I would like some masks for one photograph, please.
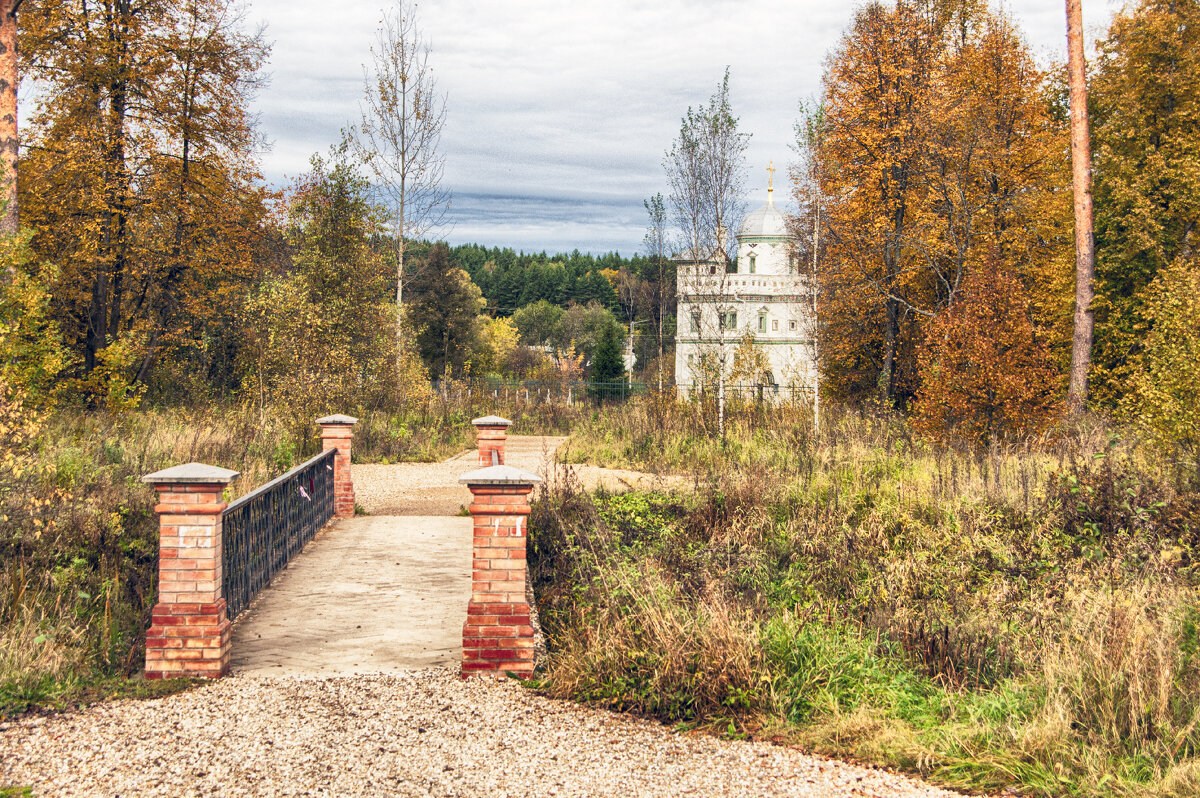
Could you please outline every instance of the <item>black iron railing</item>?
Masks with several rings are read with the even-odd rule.
[[[231,503],[223,513],[223,585],[228,617],[235,618],[248,607],[253,599],[334,514],[334,450],[328,450]]]

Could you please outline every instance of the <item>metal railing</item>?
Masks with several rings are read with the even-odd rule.
[[[336,450],[323,452],[230,504],[223,513],[223,586],[229,619],[234,619],[248,607],[253,599],[271,580],[334,515],[334,457]]]

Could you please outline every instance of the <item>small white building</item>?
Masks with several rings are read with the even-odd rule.
[[[714,385],[718,367],[728,383],[732,376],[742,389],[753,386],[763,397],[810,397],[816,382],[816,374],[811,284],[797,260],[794,238],[788,232],[787,218],[774,203],[773,182],[768,188],[766,204],[746,216],[738,232],[736,266],[727,268],[722,252],[706,259],[677,257],[677,296],[678,304],[675,375],[678,388],[682,396]],[[735,353],[750,333],[754,347],[761,351],[759,362],[767,367],[747,384],[743,375],[734,373]]]

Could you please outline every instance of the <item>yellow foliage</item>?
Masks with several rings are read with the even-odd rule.
[[[1145,350],[1138,368],[1130,382],[1132,390],[1122,398],[1120,409],[1125,416],[1139,425],[1155,444],[1168,451],[1179,447],[1193,459],[1200,453],[1200,349],[1200,268],[1175,266],[1164,271],[1151,285],[1146,315],[1153,326],[1145,341]]]

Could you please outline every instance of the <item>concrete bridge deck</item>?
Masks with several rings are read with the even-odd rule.
[[[248,675],[336,676],[369,673],[392,673],[435,666],[457,668],[462,657],[462,628],[471,591],[472,519],[460,515],[471,500],[470,491],[458,483],[459,476],[478,467],[478,453],[472,449],[441,463],[406,463],[391,465],[355,465],[352,470],[358,502],[370,515],[336,521],[327,526],[274,580],[233,628],[231,664],[233,672]],[[554,454],[567,438],[546,436],[510,436],[506,444],[506,463],[548,477],[554,467]],[[633,472],[575,466],[585,487],[601,485],[618,490],[631,485],[645,487],[682,482]]]

